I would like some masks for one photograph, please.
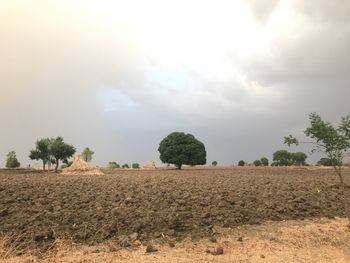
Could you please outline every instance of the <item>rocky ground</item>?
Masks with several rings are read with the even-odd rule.
[[[159,240],[167,244],[176,244],[185,239],[198,240],[217,237],[217,228],[227,229],[247,225],[261,224],[267,221],[279,221],[295,219],[325,218],[344,217],[344,208],[336,176],[329,170],[284,169],[264,168],[255,169],[249,168],[234,168],[230,169],[203,169],[142,171],[138,170],[123,170],[105,171],[107,175],[97,176],[63,176],[58,174],[16,170],[12,171],[4,170],[0,171],[0,235],[6,238],[7,243],[16,246],[16,251],[38,248],[45,251],[59,240],[69,240],[75,243],[89,245],[97,245],[108,241],[120,247],[130,247],[137,239],[138,245],[145,245],[151,240]],[[345,170],[346,182],[350,183],[350,172]]]

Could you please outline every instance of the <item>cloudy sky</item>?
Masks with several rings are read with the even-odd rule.
[[[30,163],[28,153],[38,138],[61,135],[80,150],[87,146],[95,151],[94,162],[102,166],[113,160],[119,163],[144,162],[153,159],[160,163],[157,148],[162,138],[172,131],[182,131],[193,134],[206,145],[208,162],[215,160],[222,164],[236,163],[241,159],[251,162],[263,156],[270,158],[275,150],[284,149],[283,136],[291,133],[301,137],[308,123],[308,113],[315,111],[331,122],[338,122],[340,117],[350,113],[350,15],[350,1],[340,0],[297,1],[259,0],[242,1],[224,0],[138,0],[35,0],[31,1],[3,0],[0,4],[0,115],[1,120],[0,161],[3,167],[7,151],[15,150],[21,163],[25,165]],[[310,162],[317,160],[315,156],[310,158]]]

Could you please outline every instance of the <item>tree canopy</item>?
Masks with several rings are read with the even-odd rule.
[[[341,121],[337,128],[329,122],[324,121],[317,113],[312,113],[309,115],[310,125],[304,132],[306,136],[313,140],[310,142],[304,142],[312,145],[312,152],[317,151],[323,153],[327,157],[334,168],[335,172],[339,177],[341,185],[344,185],[342,173],[342,168],[343,160],[347,151],[350,147],[350,115],[341,118]],[[291,135],[284,137],[284,143],[290,146],[293,144],[298,145],[299,141]]]
[[[45,172],[45,166],[50,160],[50,149],[49,151],[50,139],[48,138],[44,138],[37,141],[36,142],[36,148],[31,150],[29,156],[30,159],[33,160],[42,160],[43,164],[43,169]]]
[[[163,163],[173,164],[181,170],[182,165],[204,165],[206,162],[206,152],[204,144],[198,140],[191,134],[186,134],[182,132],[173,132],[163,139],[160,144],[158,150],[160,154],[160,158]]]
[[[65,143],[62,137],[57,137],[52,139],[51,139],[49,147],[50,154],[51,154],[55,161],[55,171],[57,172],[58,167],[59,165],[59,161],[61,161],[65,163],[68,163],[68,159],[73,156],[76,150],[75,147],[69,144]]]
[[[20,167],[20,164],[18,160],[17,161],[16,152],[14,151],[10,151],[6,156],[6,168],[16,168]]]
[[[94,153],[89,147],[86,147],[82,152],[82,159],[87,162],[90,162],[92,159],[92,157]]]

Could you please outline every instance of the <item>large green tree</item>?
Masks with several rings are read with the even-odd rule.
[[[7,154],[6,159],[6,168],[18,168],[20,165],[19,161],[17,160],[16,153],[15,151],[11,151]]]
[[[291,155],[293,163],[293,164],[301,166],[306,165],[306,163],[307,155],[305,153],[301,152],[294,152],[296,153],[292,153]]]
[[[339,177],[340,183],[343,187],[344,183],[342,171],[343,160],[347,151],[350,147],[350,115],[341,118],[341,121],[337,128],[329,122],[324,121],[317,113],[311,113],[309,116],[310,122],[310,126],[306,128],[304,132],[306,136],[313,140],[310,142],[304,142],[312,145],[312,152],[316,152],[315,151],[323,153],[329,160],[332,165],[337,176]],[[293,144],[298,145],[299,141],[291,135],[284,137],[284,142],[289,145],[289,146]]]
[[[63,138],[61,137],[57,137],[50,140],[49,151],[55,161],[55,171],[57,172],[60,160],[61,162],[68,163],[68,158],[72,157],[76,150],[75,147],[69,144],[65,143]]]
[[[181,169],[182,165],[202,165],[206,164],[206,152],[204,144],[198,140],[191,134],[186,134],[182,132],[173,132],[163,139],[160,144],[158,150],[160,154],[160,158],[163,163],[173,164],[179,169]]]
[[[281,166],[288,166],[292,164],[292,155],[289,151],[285,150],[279,150],[273,153],[273,157],[274,165]]]
[[[90,162],[92,159],[92,157],[94,153],[89,147],[87,147],[83,150],[82,155],[82,159],[87,162]]]
[[[50,162],[50,150],[49,152],[50,139],[48,138],[44,138],[37,141],[36,142],[36,147],[30,151],[29,158],[32,160],[42,160],[43,164],[43,169],[45,172],[45,167],[48,162]]]

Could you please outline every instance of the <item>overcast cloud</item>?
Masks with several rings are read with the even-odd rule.
[[[94,162],[104,166],[110,161],[143,163],[154,159],[160,164],[157,148],[162,138],[172,131],[183,131],[193,134],[206,145],[208,162],[215,160],[222,164],[235,164],[241,159],[251,162],[263,156],[270,158],[275,150],[284,149],[283,136],[293,134],[302,137],[302,131],[308,126],[308,113],[316,111],[329,121],[336,122],[344,115],[349,114],[350,80],[350,1],[316,1],[230,1],[226,0],[190,1],[115,1],[71,0],[26,1],[0,1],[0,115],[1,121],[0,160],[3,167],[7,151],[15,150],[22,165],[31,163],[27,155],[37,139],[43,137],[62,136],[80,150],[87,146],[95,151]],[[309,161],[314,162],[319,156],[312,156]]]

